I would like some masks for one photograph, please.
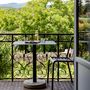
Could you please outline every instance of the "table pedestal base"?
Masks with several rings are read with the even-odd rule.
[[[23,83],[25,88],[32,89],[39,89],[46,88],[46,81],[41,79],[37,79],[37,82],[33,82],[33,80],[31,79],[27,80],[25,80],[24,83]]]

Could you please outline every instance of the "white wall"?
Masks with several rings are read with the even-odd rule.
[[[89,69],[83,65],[82,64],[78,64],[78,90],[90,90],[90,69]]]

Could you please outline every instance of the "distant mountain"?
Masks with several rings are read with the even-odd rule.
[[[0,7],[5,8],[20,8],[26,5],[26,3],[9,3],[7,4],[0,4]]]

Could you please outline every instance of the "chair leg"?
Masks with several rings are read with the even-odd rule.
[[[49,72],[50,60],[48,62],[47,74],[47,84],[49,81]]]
[[[71,81],[73,83],[71,72],[69,64],[69,62],[67,62],[69,72]]]
[[[54,67],[55,61],[52,65],[52,81],[51,90],[53,90],[53,86],[54,80]]]
[[[59,62],[57,62],[58,66],[57,71],[57,80],[59,83]]]

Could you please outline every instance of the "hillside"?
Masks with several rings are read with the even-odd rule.
[[[25,6],[26,3],[10,3],[6,4],[0,4],[0,7],[5,8],[20,8],[24,6]]]

